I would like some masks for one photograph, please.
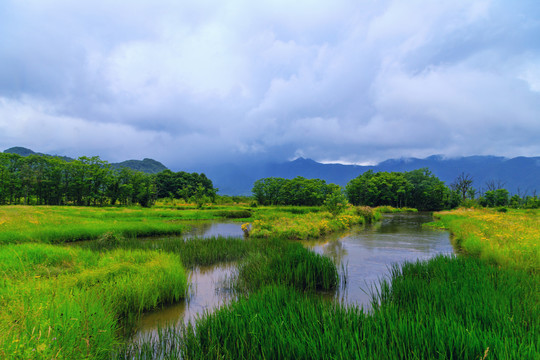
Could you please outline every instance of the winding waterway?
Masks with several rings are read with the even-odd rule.
[[[448,232],[427,228],[422,225],[433,220],[431,214],[427,213],[386,214],[381,221],[364,227],[357,227],[346,233],[305,243],[316,252],[329,256],[346,275],[347,279],[346,285],[342,284],[334,299],[346,304],[362,306],[368,309],[370,302],[370,290],[376,288],[381,278],[389,276],[389,267],[393,264],[430,258],[438,254],[452,254],[453,250],[450,241]],[[160,324],[182,324],[206,311],[210,311],[232,299],[227,287],[227,279],[233,275],[236,264],[222,264],[215,266],[195,269],[191,275],[192,288],[190,300],[143,315],[135,339],[152,335]],[[202,223],[186,236],[210,237],[219,235],[241,237],[243,233],[239,223],[207,223]]]

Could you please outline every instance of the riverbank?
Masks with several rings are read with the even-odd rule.
[[[481,208],[483,209],[461,209],[436,213],[435,217],[439,220],[434,225],[451,231],[453,244],[460,251],[467,255],[483,259],[490,263],[506,267],[520,268],[537,273],[540,269],[540,209],[523,210],[509,209],[500,210]]]

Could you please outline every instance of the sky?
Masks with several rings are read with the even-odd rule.
[[[193,1],[159,0],[1,0],[0,5],[0,151],[13,146],[23,146],[38,152],[76,157],[96,155],[110,162],[147,158],[156,159],[175,171],[220,163],[284,162],[301,156],[323,162],[374,164],[390,158],[425,157],[436,154],[452,157],[475,155],[520,156],[540,156],[540,2],[536,0],[411,0],[253,1],[249,0]]]

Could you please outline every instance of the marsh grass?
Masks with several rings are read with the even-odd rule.
[[[150,251],[126,250],[118,249],[104,254],[82,249],[61,247],[44,244],[21,244],[0,246],[0,273],[4,274],[0,286],[0,358],[106,358],[120,341],[120,330],[128,331],[141,313],[167,303],[175,302],[186,296],[187,278],[183,267],[178,258],[172,255]]]
[[[356,212],[353,207],[349,207],[342,213],[336,216],[319,208],[306,208],[296,207],[286,208],[276,207],[274,208],[264,208],[256,212],[253,216],[254,220],[250,225],[249,236],[255,238],[284,238],[292,240],[300,240],[313,239],[330,233],[348,229],[354,225],[367,223],[363,215]]]
[[[491,209],[459,209],[451,211],[435,213],[435,217],[440,220],[432,226],[448,229],[453,233],[452,241],[455,247],[460,251],[466,254],[484,259],[492,263],[503,266],[526,269],[537,273],[540,269],[540,210],[536,209],[530,210],[519,210],[511,209],[506,212],[501,212]]]
[[[249,253],[257,250],[258,243],[234,237],[228,237],[216,236],[218,237],[203,238],[195,237],[186,239],[179,237],[151,238],[148,239],[116,237],[113,239],[106,238],[87,242],[77,243],[76,246],[95,251],[110,251],[116,249],[130,249],[159,251],[173,254],[179,257],[182,263],[187,269],[196,266],[206,266],[218,263],[236,261],[244,257]]]
[[[339,282],[339,275],[336,266],[330,258],[315,253],[307,249],[298,243],[292,243],[285,240],[271,239],[273,240],[258,240],[258,251],[252,252],[245,260],[240,263],[238,271],[237,287],[242,290],[252,291],[271,284],[290,286],[301,291],[331,291],[336,289]]]
[[[146,359],[151,348],[153,359],[258,359],[262,358],[301,359],[484,359],[529,359],[539,357],[538,338],[540,313],[537,305],[539,300],[538,277],[534,277],[522,270],[500,269],[484,261],[472,258],[454,258],[439,256],[428,261],[410,263],[393,267],[391,278],[379,286],[382,290],[374,296],[373,310],[368,314],[360,308],[333,303],[289,287],[273,285],[251,294],[202,317],[182,330],[162,329],[159,338],[130,348],[129,359]]]

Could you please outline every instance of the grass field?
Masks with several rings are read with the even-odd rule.
[[[249,218],[251,215],[250,211],[236,207],[215,207],[201,210],[188,206],[149,208],[134,207],[130,208],[120,207],[98,207],[50,206],[1,206],[0,211],[0,244],[27,242],[61,243],[82,240],[88,240],[97,239],[105,235],[114,236],[133,237],[180,234],[189,229],[188,220],[203,220]]]
[[[538,272],[540,268],[540,210],[516,210],[512,209],[502,212],[492,209],[461,209],[448,212],[440,212],[435,215],[439,221],[437,225],[452,231],[454,245],[461,251],[472,256],[479,257],[489,262],[506,267],[515,267]]]
[[[0,358],[12,359],[106,358],[117,345],[122,327],[128,327],[144,311],[153,309],[162,304],[178,301],[186,296],[187,276],[179,259],[172,255],[150,251],[114,250],[105,254],[76,248],[68,248],[45,244],[27,244],[0,246],[0,272],[3,276],[0,288]]]

